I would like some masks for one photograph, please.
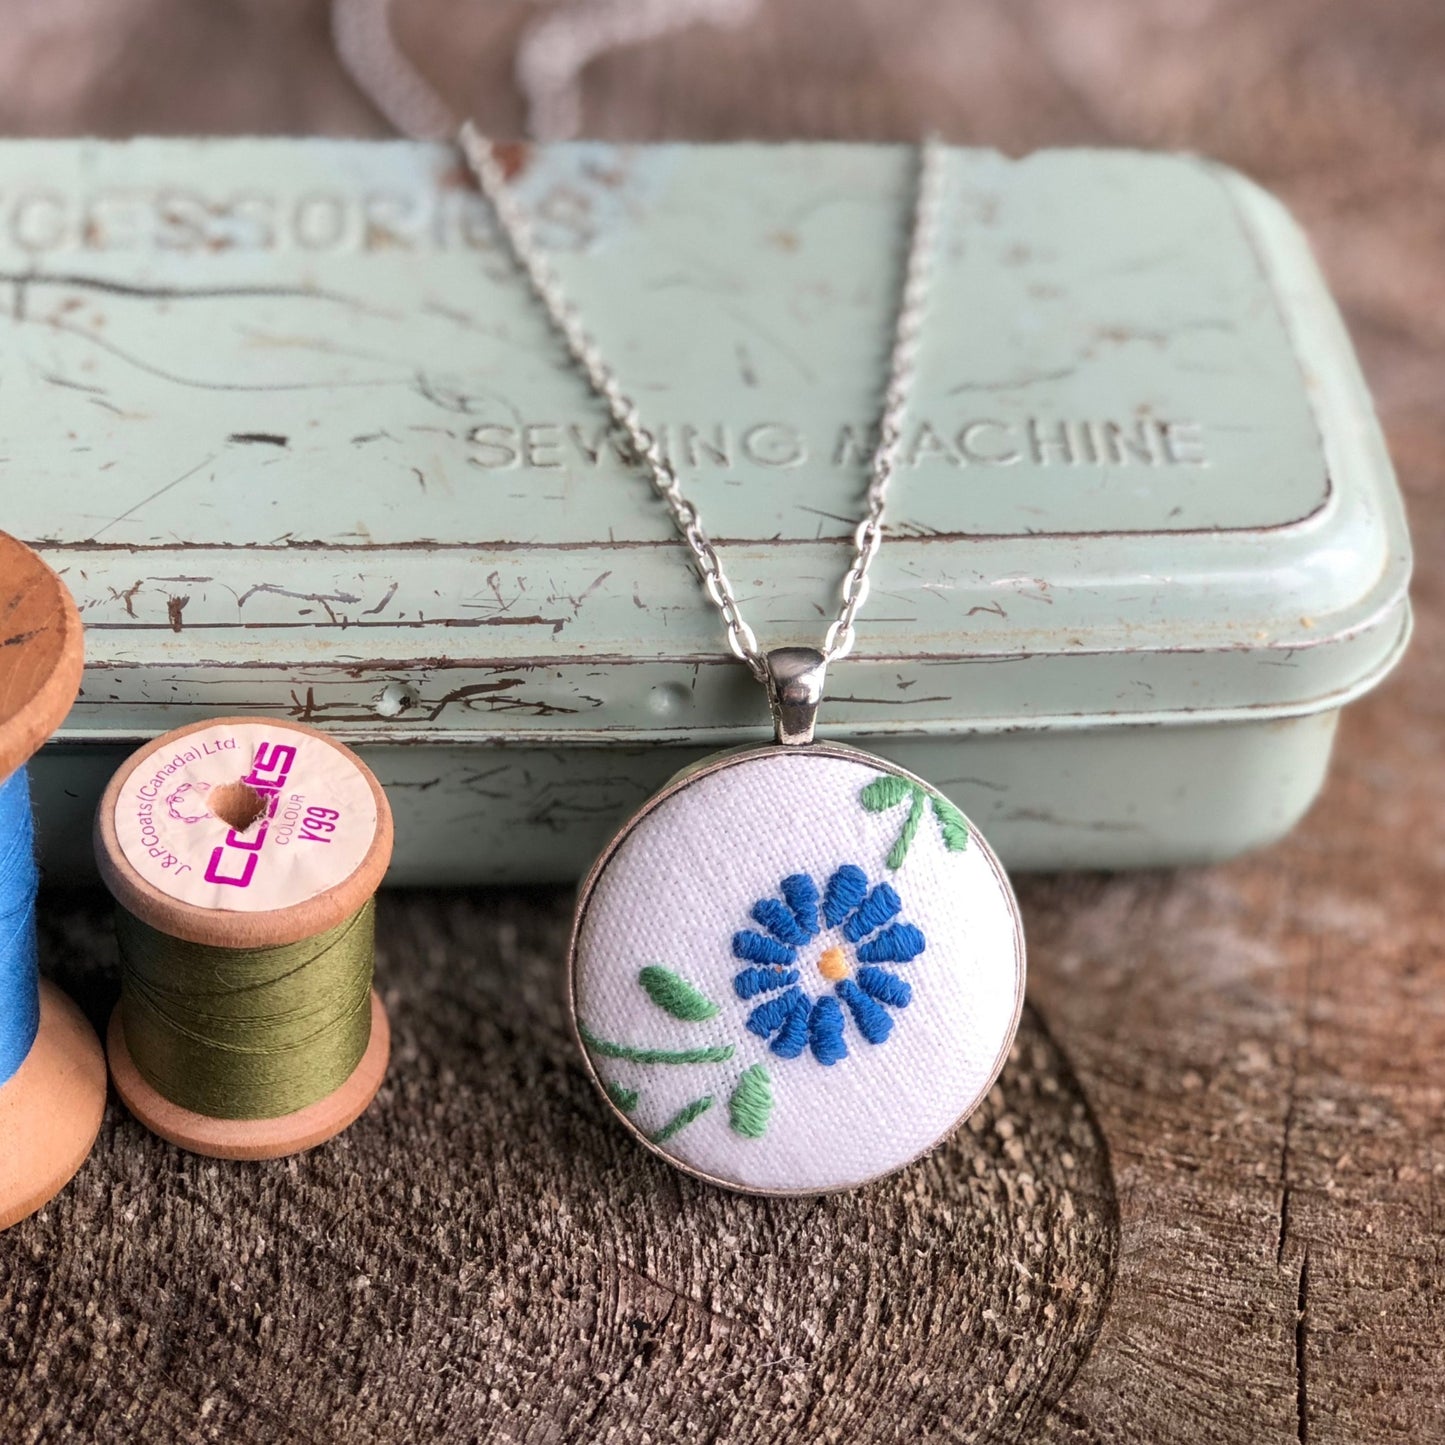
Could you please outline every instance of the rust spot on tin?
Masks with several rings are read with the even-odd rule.
[[[171,630],[176,633],[180,633],[183,629],[182,615],[185,607],[191,600],[189,594],[178,597],[173,596],[167,598],[167,613]]]
[[[120,591],[113,589],[109,589],[113,598],[123,602],[128,616],[132,618],[136,617],[134,606],[134,598],[143,585],[143,580],[137,580],[130,588]]]
[[[531,147],[523,142],[493,142],[491,147],[493,156],[501,168],[506,179],[511,181],[524,172],[530,161]]]
[[[603,165],[595,161],[590,161],[583,165],[583,172],[586,177],[609,189],[621,189],[628,179],[628,169],[623,165]]]

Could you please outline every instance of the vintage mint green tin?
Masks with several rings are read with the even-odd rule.
[[[16,141],[0,145],[0,266],[8,293],[0,365],[0,527],[28,540],[67,578],[89,627],[86,687],[60,736],[33,767],[48,859],[67,869],[83,858],[93,800],[121,755],[145,737],[220,711],[305,719],[357,746],[388,787],[396,814],[399,882],[573,878],[643,796],[700,753],[768,735],[763,693],[729,657],[663,513],[609,444],[603,422],[498,247],[484,208],[446,147],[316,141],[144,142],[122,145]],[[1338,710],[1389,670],[1408,636],[1408,542],[1394,480],[1351,348],[1301,236],[1277,203],[1235,174],[1194,158],[1076,150],[1010,160],[987,151],[952,152],[942,256],[890,524],[854,657],[833,669],[820,732],[883,752],[948,789],[1014,867],[1113,867],[1214,859],[1279,837],[1320,787]],[[912,162],[901,149],[846,146],[577,147],[530,153],[517,180],[564,278],[702,506],[764,645],[815,644],[835,604],[889,337]]]

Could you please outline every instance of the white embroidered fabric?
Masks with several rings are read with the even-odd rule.
[[[1016,1026],[1024,982],[1023,944],[1012,896],[1001,868],[976,833],[946,826],[930,794],[895,783],[896,803],[864,791],[893,770],[883,760],[789,749],[759,755],[697,778],[642,816],[615,849],[586,901],[573,963],[577,1015],[595,1073],[634,1126],[681,1166],[723,1183],[766,1192],[817,1192],[852,1187],[893,1171],[939,1143],[980,1102],[1000,1067]],[[900,861],[898,840],[916,807],[917,823]]]

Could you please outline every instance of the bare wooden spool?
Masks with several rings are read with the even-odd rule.
[[[95,822],[95,850],[101,875],[119,905],[162,933],[214,948],[260,948],[288,945],[335,927],[360,909],[379,887],[392,853],[393,825],[387,798],[370,770],[345,747],[316,730],[299,724],[251,717],[211,719],[169,732],[133,754],[115,774],[103,795]],[[167,877],[159,885],[144,876],[126,852],[117,825],[117,809],[135,772],[198,733],[222,734],[233,728],[252,728],[260,724],[271,734],[299,735],[340,755],[367,787],[375,807],[375,826],[362,856],[350,870],[299,901],[251,912],[197,904],[179,896]],[[125,1105],[150,1131],[192,1153],[235,1160],[277,1158],[301,1152],[329,1140],[353,1123],[369,1106],[384,1078],[390,1054],[390,1030],[385,1008],[372,989],[370,1041],[364,1055],[348,1079],[331,1094],[295,1112],[268,1119],[220,1119],[198,1113],[167,1098],[142,1076],[127,1048],[123,1000],[113,1011],[106,1034],[111,1076]],[[224,834],[227,820],[217,817],[215,826]],[[256,826],[254,819],[237,833],[244,835]]]
[[[103,1115],[106,1096],[105,1060],[92,1028],[72,1000],[44,979],[40,986],[40,1024],[34,1043],[18,1071],[0,1087],[0,1230],[34,1213],[70,1181],[91,1152]],[[17,773],[60,724],[78,692],[83,663],[83,637],[79,615],[64,583],[35,553],[7,534],[0,533],[0,782]]]

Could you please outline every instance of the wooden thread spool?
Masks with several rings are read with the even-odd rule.
[[[365,906],[380,885],[392,852],[392,818],[385,794],[368,768],[348,749],[314,729],[293,723],[241,717],[206,721],[169,732],[132,755],[111,780],[98,809],[94,839],[100,872],[120,907],[162,935],[214,950],[270,949],[298,943],[337,928]],[[389,1059],[390,1033],[384,1007],[371,989],[369,1040],[357,1066],[337,1089],[297,1110],[267,1118],[218,1118],[168,1098],[142,1071],[128,1041],[125,997],[111,1016],[106,1040],[112,1077],[128,1109],[154,1133],[194,1153],[229,1159],[274,1158],[301,1152],[342,1132],[367,1108],[380,1086]],[[219,1047],[212,1054],[221,1069],[227,1064]]]
[[[39,1026],[24,1060],[0,1087],[0,1230],[38,1210],[74,1177],[95,1144],[107,1099],[104,1058],[93,1030],[76,1005],[51,983],[41,979]],[[13,777],[59,725],[76,697],[83,664],[82,629],[78,613],[65,585],[31,550],[0,532],[0,783]]]

